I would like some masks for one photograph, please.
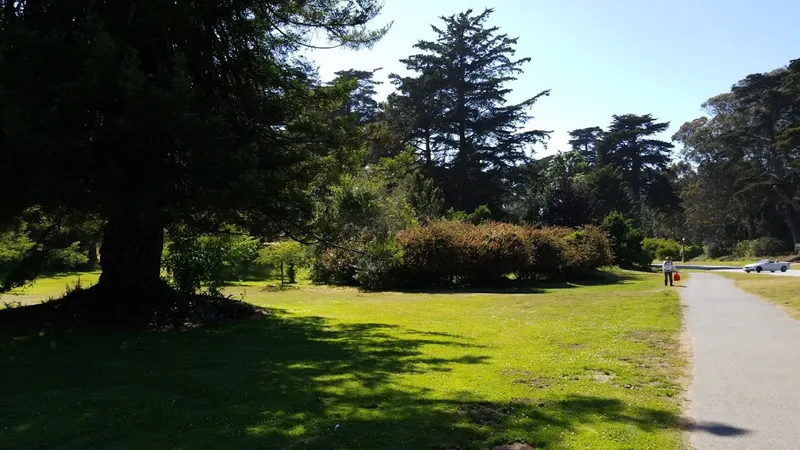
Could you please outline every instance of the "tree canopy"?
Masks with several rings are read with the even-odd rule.
[[[441,17],[444,26],[431,26],[437,37],[434,41],[420,41],[415,46],[420,52],[400,61],[414,74],[404,77],[393,74],[392,78],[397,88],[397,94],[389,100],[409,119],[409,139],[419,150],[430,174],[434,176],[442,187],[448,200],[456,209],[471,210],[483,204],[499,211],[519,177],[519,166],[530,160],[532,144],[545,140],[549,136],[547,131],[522,129],[531,118],[528,112],[535,102],[550,92],[543,91],[518,104],[507,104],[506,97],[511,91],[507,86],[531,58],[514,59],[516,39],[500,33],[498,28],[487,24],[493,10],[487,9],[479,14],[471,10],[451,16]]]
[[[340,90],[315,85],[311,65],[297,54],[321,30],[332,44],[356,48],[372,45],[387,29],[369,29],[367,23],[381,11],[379,2],[326,0],[269,2],[238,0],[210,7],[186,2],[143,2],[3,1],[0,22],[0,60],[4,61],[0,82],[0,149],[3,161],[0,188],[17,195],[2,197],[0,218],[6,225],[34,206],[59,222],[96,215],[106,220],[100,257],[103,273],[99,284],[124,293],[142,289],[158,281],[164,229],[176,225],[214,232],[225,224],[239,224],[261,233],[296,227],[308,215],[312,205],[305,193],[320,157],[336,151],[338,135],[324,131],[320,110],[337,108]],[[22,274],[11,285],[31,275]]]
[[[179,2],[0,0],[0,185],[5,194],[0,201],[0,270],[5,291],[33,279],[43,270],[101,265],[100,297],[136,300],[160,285],[164,267],[181,291],[194,292],[216,273],[242,273],[227,266],[250,264],[249,257],[277,242],[313,259],[312,276],[319,281],[356,280],[366,287],[388,286],[403,256],[397,236],[428,237],[408,230],[445,221],[483,224],[475,230],[495,230],[488,219],[542,227],[582,227],[584,237],[602,227],[611,237],[619,263],[642,267],[649,255],[641,244],[643,237],[679,239],[728,255],[762,237],[784,252],[800,245],[800,61],[770,72],[748,75],[704,104],[705,115],[682,125],[668,142],[669,118],[621,111],[606,125],[589,123],[569,132],[569,147],[540,159],[533,148],[548,141],[551,132],[538,128],[531,111],[550,90],[533,89],[512,104],[511,95],[529,87],[514,83],[524,70],[537,70],[531,55],[516,56],[517,40],[492,24],[493,9],[469,10],[438,18],[430,40],[419,40],[400,62],[407,72],[387,75],[393,91],[383,99],[379,67],[344,68],[325,81],[302,51],[342,46],[353,49],[373,46],[390,28],[371,24],[382,9],[378,0],[235,0],[217,5]],[[244,250],[229,258],[210,255],[226,242],[239,242]],[[205,270],[191,265],[204,258]],[[571,235],[558,228],[558,240]]]

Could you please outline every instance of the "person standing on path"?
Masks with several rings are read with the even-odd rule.
[[[673,287],[673,274],[675,271],[675,266],[670,257],[667,257],[665,261],[662,264],[662,270],[664,274],[664,282],[665,286],[669,285],[669,286]]]

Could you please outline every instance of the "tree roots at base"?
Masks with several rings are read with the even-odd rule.
[[[187,295],[175,291],[163,283],[131,293],[114,292],[99,284],[88,289],[76,290],[59,299],[36,305],[0,310],[0,330],[39,331],[46,329],[60,330],[82,328],[113,329],[178,329],[217,324],[233,320],[241,320],[266,315],[265,310],[244,302],[230,298],[205,295]]]

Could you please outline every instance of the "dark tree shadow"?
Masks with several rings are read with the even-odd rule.
[[[564,279],[534,280],[525,280],[507,279],[497,280],[480,287],[425,288],[405,288],[395,289],[396,292],[409,293],[442,293],[511,294],[536,294],[555,289],[569,289],[587,286],[596,286],[626,284],[638,279],[635,275],[627,273],[601,271],[597,270],[572,275]]]
[[[752,430],[749,430],[720,423],[714,422],[704,422],[696,423],[688,421],[683,428],[687,431],[694,432],[701,432],[711,434],[718,436],[733,437],[749,434]]]
[[[73,449],[138,448],[331,449],[375,448],[386,449],[485,449],[497,444],[524,440],[534,446],[557,445],[567,433],[583,425],[611,421],[634,426],[646,431],[681,428],[679,417],[661,411],[627,406],[619,400],[589,396],[573,396],[550,402],[527,398],[497,404],[483,400],[480,392],[456,392],[442,399],[442,392],[402,383],[398,375],[414,373],[446,379],[456,365],[484,366],[491,360],[485,349],[451,333],[425,332],[377,323],[334,324],[321,317],[301,317],[278,311],[267,317],[217,328],[145,333],[78,332],[21,336],[4,333],[0,342],[0,371],[3,387],[0,397],[0,448],[5,450],[43,448]],[[449,357],[431,357],[430,347],[441,347]]]

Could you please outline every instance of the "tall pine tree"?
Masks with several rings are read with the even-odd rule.
[[[432,41],[420,41],[414,46],[421,52],[401,60],[415,76],[393,78],[409,114],[420,118],[413,123],[411,132],[422,145],[425,164],[435,167],[436,180],[443,186],[449,204],[457,209],[470,211],[482,204],[488,204],[493,211],[502,209],[507,194],[518,181],[519,166],[530,158],[531,145],[547,138],[550,133],[539,130],[521,130],[531,118],[528,112],[532,105],[550,91],[544,91],[518,104],[507,104],[506,98],[511,91],[507,86],[531,58],[514,59],[516,39],[500,33],[498,28],[486,24],[493,10],[488,9],[476,15],[472,10],[442,18],[444,27],[431,26],[438,37]]]
[[[362,125],[373,123],[376,119],[378,113],[379,105],[375,97],[377,94],[376,87],[383,83],[374,79],[375,73],[382,69],[378,68],[371,71],[350,69],[335,72],[336,76],[331,84],[334,84],[342,82],[347,83],[351,91],[348,99],[342,106],[341,112],[345,115],[354,115],[358,124]]]
[[[577,129],[569,132],[570,138],[569,143],[573,150],[581,154],[590,166],[594,166],[597,158],[597,154],[596,145],[602,135],[603,131],[600,127],[590,127],[588,128]]]
[[[679,201],[668,183],[664,183],[664,173],[668,167],[671,151],[673,147],[671,143],[655,139],[654,135],[665,131],[669,126],[669,122],[659,122],[649,114],[643,115],[628,114],[624,115],[614,115],[612,123],[597,144],[597,164],[619,167],[629,190],[635,217],[641,221],[649,204],[658,208],[675,206]]]
[[[315,172],[315,157],[333,146],[309,145],[323,140],[324,125],[311,120],[311,110],[328,108],[335,100],[326,89],[309,89],[314,74],[297,53],[322,31],[336,44],[354,48],[372,44],[386,29],[369,30],[366,23],[381,11],[377,1],[321,0],[286,0],[279,2],[235,0],[212,5],[193,2],[142,2],[133,0],[78,2],[55,0],[0,0],[0,112],[0,190],[16,193],[0,200],[0,227],[30,208],[40,208],[58,224],[71,215],[97,215],[105,220],[100,259],[102,274],[96,290],[106,299],[144,299],[159,282],[164,229],[177,226],[211,232],[232,223],[266,232],[295,227],[309,216],[305,191]]]

